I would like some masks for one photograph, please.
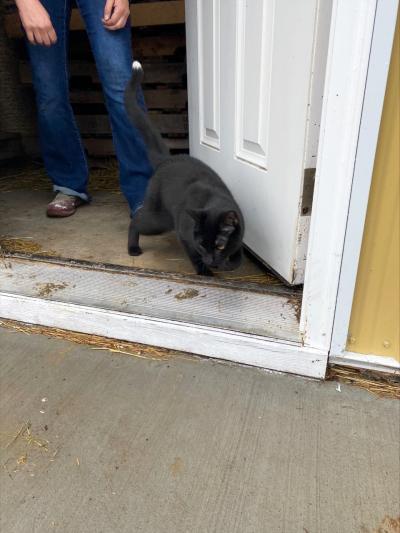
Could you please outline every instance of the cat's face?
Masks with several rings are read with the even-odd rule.
[[[206,266],[220,270],[229,269],[230,258],[241,246],[241,234],[240,221],[236,212],[232,211],[227,212],[216,218],[212,213],[205,211],[196,214],[193,238],[196,251],[200,254],[203,262]]]

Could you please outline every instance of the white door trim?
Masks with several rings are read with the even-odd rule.
[[[335,316],[330,360],[338,364],[350,364],[355,363],[359,366],[384,369],[400,369],[399,363],[393,358],[366,354],[364,355],[346,352],[346,345],[362,241],[369,194],[373,171],[377,143],[393,43],[398,5],[398,0],[378,0],[376,17],[361,124],[350,204],[338,291],[338,295]]]
[[[329,351],[331,344],[340,273],[353,178],[358,146],[360,128],[376,12],[378,0],[334,0],[333,7],[327,69],[316,174],[316,178],[305,279],[301,324],[301,328],[305,345]],[[381,4],[392,5],[391,14],[393,25],[395,20],[392,0],[384,0]],[[383,72],[379,70],[379,76],[383,77]]]
[[[348,366],[363,369],[365,369],[388,373],[400,374],[400,363],[394,358],[390,357],[368,354],[361,354],[353,352],[345,352],[340,355],[329,355],[329,363],[342,366]]]
[[[162,347],[255,366],[317,378],[324,378],[327,364],[327,354],[317,350],[307,349],[296,344],[281,343],[268,338],[210,327],[114,311],[74,304],[4,293],[0,293],[0,308],[5,318],[24,321],[45,326],[48,326]]]

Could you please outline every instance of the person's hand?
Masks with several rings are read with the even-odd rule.
[[[124,27],[128,18],[130,15],[129,0],[106,0],[103,19],[102,20],[105,27],[109,30],[116,30],[120,29]]]
[[[57,40],[57,36],[48,13],[39,0],[16,0],[20,18],[28,39],[33,44],[48,46],[55,44]]]

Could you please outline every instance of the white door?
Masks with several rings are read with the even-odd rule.
[[[312,198],[313,171],[315,167],[331,6],[330,0],[303,0],[186,0],[187,61],[188,65],[190,141],[191,154],[207,163],[220,174],[242,209],[246,224],[245,245],[289,283],[297,284],[303,281],[306,250]]]

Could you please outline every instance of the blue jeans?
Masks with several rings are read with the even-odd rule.
[[[49,14],[58,38],[57,43],[49,48],[28,43],[28,48],[33,74],[33,80],[37,102],[39,131],[42,154],[47,172],[52,180],[55,191],[77,196],[89,202],[87,190],[89,172],[81,139],[69,100],[68,48],[71,0],[41,0]],[[76,0],[84,21],[101,82],[110,118],[114,144],[119,164],[121,188],[133,213],[142,203],[149,178],[152,172],[143,139],[138,131],[129,120],[124,107],[124,92],[131,75],[132,56],[130,22],[121,30],[111,31],[104,28],[102,22],[105,0]],[[144,107],[142,96],[138,97]]]

